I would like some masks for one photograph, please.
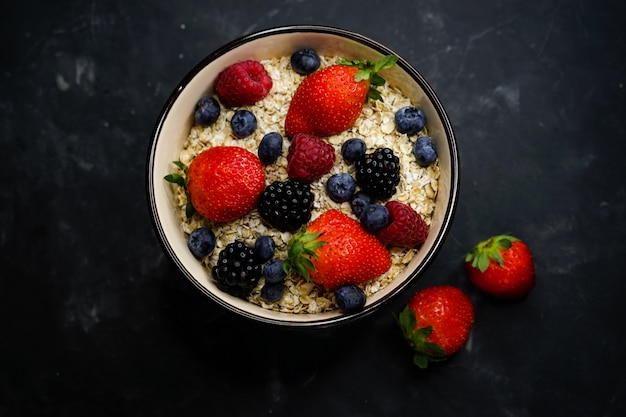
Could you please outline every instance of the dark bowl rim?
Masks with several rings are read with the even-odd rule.
[[[151,134],[147,155],[145,180],[148,206],[153,227],[161,247],[182,274],[199,290],[215,302],[235,314],[260,323],[293,328],[320,328],[333,327],[352,322],[370,315],[406,291],[414,282],[429,267],[440,250],[449,232],[457,207],[460,183],[460,165],[458,149],[452,125],[442,104],[434,90],[422,75],[406,60],[389,48],[370,38],[352,31],[326,25],[289,25],[275,27],[244,35],[225,44],[205,57],[186,74],[170,94],[159,115]],[[238,308],[214,295],[195,279],[178,258],[170,245],[159,220],[153,186],[154,174],[152,170],[157,142],[164,123],[170,111],[181,92],[202,69],[222,55],[248,42],[274,35],[302,32],[335,35],[359,42],[384,55],[392,54],[398,57],[397,65],[410,75],[420,86],[433,105],[441,121],[448,140],[450,151],[451,171],[450,176],[451,180],[450,195],[440,232],[426,254],[422,263],[393,292],[374,303],[353,314],[345,314],[335,317],[301,322],[276,319],[261,316]]]

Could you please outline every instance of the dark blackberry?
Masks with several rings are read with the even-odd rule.
[[[217,263],[212,269],[212,275],[219,289],[237,297],[244,297],[250,293],[256,286],[262,274],[261,264],[255,255],[255,250],[239,240],[227,245],[219,254]]]
[[[279,181],[275,181],[266,187],[259,199],[257,207],[261,218],[273,227],[281,231],[295,231],[310,220],[314,201],[314,197],[309,184],[296,180],[288,180],[283,182]]]
[[[382,200],[390,198],[395,192],[400,179],[400,167],[399,158],[395,156],[392,150],[388,148],[379,148],[365,155],[356,161],[356,179],[357,183],[362,190],[373,197]]]

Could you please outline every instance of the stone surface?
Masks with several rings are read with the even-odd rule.
[[[3,185],[0,189],[0,376],[0,416],[101,416],[296,415],[403,416],[416,414],[444,416],[617,416],[626,413],[624,303],[626,259],[626,197],[623,141],[626,136],[626,40],[623,2],[495,1],[315,1],[166,2],[140,2],[65,0],[3,3],[0,14],[3,43],[0,64],[0,148]],[[424,277],[411,290],[442,283],[457,285],[469,293],[477,307],[476,323],[466,347],[449,361],[422,373],[414,365],[390,312],[399,310],[410,294],[390,304],[389,309],[348,328],[308,333],[276,330],[234,317],[209,301],[182,277],[165,256],[153,233],[145,197],[145,162],[150,134],[163,104],[182,76],[210,52],[236,37],[259,29],[295,23],[325,24],[358,31],[389,46],[413,64],[433,86],[452,117],[461,156],[461,198],[449,239]],[[467,284],[460,263],[466,251],[480,239],[508,231],[524,239],[534,252],[539,284],[526,299],[513,303],[495,303]]]

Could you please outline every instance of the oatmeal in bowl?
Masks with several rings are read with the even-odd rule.
[[[368,315],[410,286],[433,260],[444,241],[454,214],[458,191],[458,156],[452,128],[442,105],[427,82],[411,65],[385,46],[353,32],[323,26],[292,26],[266,30],[234,40],[207,57],[182,80],[167,102],[154,129],[148,157],[148,201],[156,233],[164,249],[183,275],[208,297],[234,313],[266,323],[299,327],[317,327],[346,323]]]

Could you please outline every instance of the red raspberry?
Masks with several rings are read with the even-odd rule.
[[[300,180],[306,182],[311,182],[316,180],[330,171],[334,164],[335,160],[335,150],[333,146],[319,138],[315,136],[302,133],[296,135],[292,138],[287,157],[288,164],[287,169],[288,176],[292,179]]]
[[[223,105],[230,108],[254,104],[266,97],[272,87],[273,83],[271,78],[261,63],[253,60],[248,60],[236,63],[228,67],[219,74],[216,81],[215,90],[218,97]]]
[[[376,236],[382,243],[409,248],[412,248],[424,242],[428,234],[429,228],[418,212],[408,205],[397,201],[388,201],[385,205],[389,212],[390,218],[390,224],[386,227],[377,232]]]

